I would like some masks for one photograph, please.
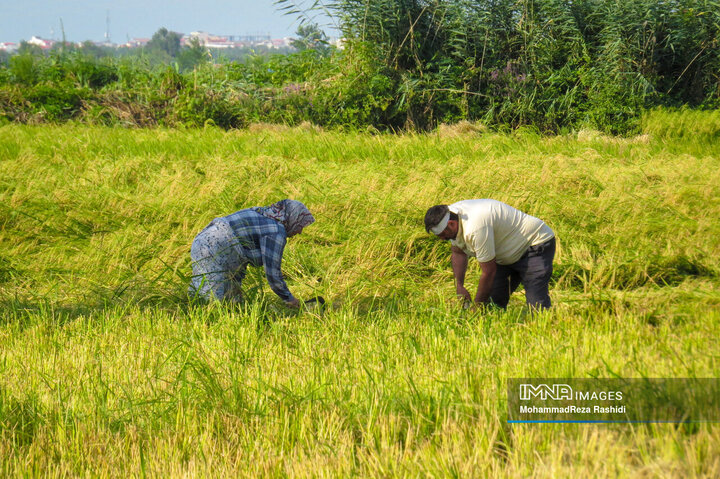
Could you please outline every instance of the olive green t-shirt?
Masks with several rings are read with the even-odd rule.
[[[498,264],[507,265],[517,262],[529,247],[541,244],[553,238],[555,233],[541,220],[499,201],[490,199],[463,200],[448,206],[451,211],[459,215],[459,230],[456,238],[451,240],[451,244],[461,249],[470,256],[475,256],[479,262],[486,262],[495,259]]]

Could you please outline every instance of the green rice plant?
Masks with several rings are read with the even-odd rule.
[[[707,125],[715,113],[651,112],[643,135],[624,139],[592,130],[547,137],[529,129],[503,134],[468,125],[446,126],[433,133],[396,135],[322,130],[312,126],[252,125],[248,128],[130,129],[73,124],[36,126],[9,124],[0,127],[0,476],[16,476],[381,477],[409,476],[496,477],[618,476],[715,477],[720,473],[718,425],[508,425],[506,379],[516,377],[718,377],[720,317],[718,286],[718,163],[720,148],[711,133],[679,134],[672,124]],[[525,309],[522,290],[513,295],[508,310],[466,311],[455,301],[448,245],[427,235],[421,222],[427,206],[473,197],[494,197],[544,219],[559,237],[549,312],[533,315]],[[291,289],[300,299],[321,295],[329,301],[325,312],[286,310],[265,284],[262,270],[251,267],[243,285],[247,300],[240,305],[195,302],[187,298],[190,241],[211,219],[245,207],[268,204],[286,196],[307,203],[318,221],[288,243],[282,267]],[[467,282],[476,284],[480,268],[471,263]]]
[[[682,109],[678,111],[672,111],[657,109],[647,113],[643,118],[642,126],[643,132],[659,139],[686,138],[692,142],[704,144],[715,142],[720,138],[720,114],[719,110],[705,111],[695,111],[688,109]]]

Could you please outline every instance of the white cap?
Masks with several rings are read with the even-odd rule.
[[[431,228],[430,227],[430,231],[436,235],[440,235],[445,229],[446,228],[449,221],[450,215],[449,211],[438,224]]]

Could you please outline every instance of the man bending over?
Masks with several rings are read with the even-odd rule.
[[[554,232],[543,221],[499,201],[490,199],[463,200],[450,205],[437,205],[428,209],[424,219],[426,231],[431,232],[442,239],[451,241],[451,261],[458,296],[476,304],[492,303],[506,309],[510,296],[521,282],[524,286],[527,304],[533,309],[545,309],[551,306],[548,287],[552,272],[556,244]],[[464,285],[469,255],[475,257],[480,264],[482,273],[474,299]]]

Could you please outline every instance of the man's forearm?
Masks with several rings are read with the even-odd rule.
[[[456,288],[464,287],[464,282],[467,266],[468,260],[467,256],[464,252],[453,247],[451,251],[451,262],[455,280]]]
[[[494,272],[490,274],[483,273],[480,278],[475,298],[475,303],[488,303],[494,279],[495,274]]]
[[[474,301],[478,304],[488,302],[490,297],[494,280],[497,270],[497,265],[495,259],[485,262],[481,262],[480,264],[482,272],[478,285],[478,287]]]

